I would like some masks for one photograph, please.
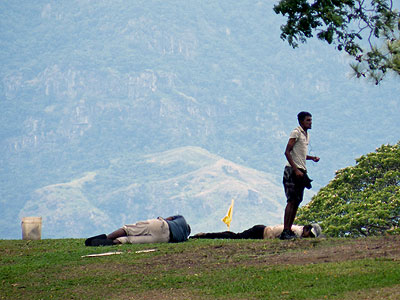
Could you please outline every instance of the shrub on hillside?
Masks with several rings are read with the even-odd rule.
[[[348,236],[354,237],[376,235],[384,233],[400,233],[399,223],[400,217],[400,142],[395,145],[383,145],[374,152],[360,157],[356,161],[356,165],[345,168],[337,171],[334,179],[317,193],[307,205],[299,209],[298,222],[304,223],[311,222],[318,222],[327,236],[343,237]]]

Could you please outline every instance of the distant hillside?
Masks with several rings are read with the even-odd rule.
[[[147,218],[177,214],[183,214],[191,225],[193,232],[213,230],[226,230],[226,226],[221,220],[225,215],[232,199],[235,199],[231,229],[241,230],[256,224],[276,224],[281,223],[284,204],[282,188],[273,175],[245,167],[224,159],[198,147],[183,147],[152,155],[134,156],[116,159],[105,169],[94,170],[77,179],[64,183],[58,183],[43,187],[34,191],[20,213],[20,217],[39,215],[43,217],[43,235],[48,238],[61,237],[82,237],[104,232],[109,232],[121,226]]]

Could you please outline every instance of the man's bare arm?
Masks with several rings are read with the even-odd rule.
[[[292,150],[296,142],[296,139],[294,138],[290,138],[287,144],[285,152],[285,155],[288,161],[296,175],[297,176],[303,176],[303,174],[297,167],[294,162],[292,157],[290,153]]]
[[[320,158],[315,156],[309,156],[307,155],[306,159],[309,160],[313,160],[311,161],[317,162],[321,159]]]

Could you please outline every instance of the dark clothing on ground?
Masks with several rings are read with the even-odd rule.
[[[179,215],[171,217],[174,218],[171,220],[165,219],[169,226],[170,234],[170,238],[169,242],[182,242],[187,240],[189,235],[190,235],[190,228],[186,222],[185,218],[180,215]]]
[[[264,230],[266,226],[262,225],[256,225],[251,228],[239,233],[235,233],[230,231],[211,233],[206,233],[196,236],[192,236],[191,238],[215,239],[263,239],[264,237]]]

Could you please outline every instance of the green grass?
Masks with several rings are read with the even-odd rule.
[[[107,247],[85,247],[81,239],[63,239],[59,240],[26,241],[0,240],[0,299],[152,299],[161,296],[161,299],[327,299],[343,299],[347,293],[398,286],[400,279],[400,260],[385,257],[353,260],[333,263],[281,264],[268,264],[268,259],[277,253],[299,255],[310,249],[323,249],[331,247],[338,247],[346,243],[358,243],[353,240],[328,239],[318,242],[287,243],[278,240],[274,241],[193,240],[179,244],[130,245]],[[83,255],[122,250],[122,255],[91,258],[82,258]],[[136,250],[156,248],[156,252],[136,254]]]

